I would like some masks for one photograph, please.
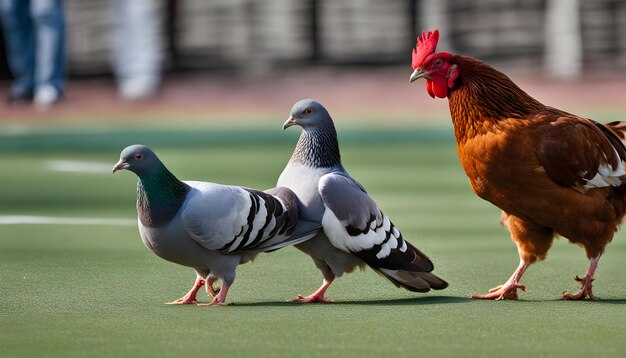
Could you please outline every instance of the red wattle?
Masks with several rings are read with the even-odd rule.
[[[448,86],[447,81],[445,78],[441,77],[437,77],[432,80],[433,84],[432,85],[432,91],[434,95],[440,98],[446,98],[448,94]]]
[[[435,98],[435,95],[432,88],[432,80],[428,79],[426,81],[426,88],[429,95],[433,98]]]

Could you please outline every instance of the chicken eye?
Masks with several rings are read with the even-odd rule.
[[[438,67],[441,66],[442,62],[442,60],[441,59],[437,59],[434,61],[434,65]]]
[[[314,111],[310,108],[307,108],[305,111],[306,114],[310,114]]]
[[[136,154],[135,157],[135,159],[140,160],[142,159],[143,155],[141,154]]]

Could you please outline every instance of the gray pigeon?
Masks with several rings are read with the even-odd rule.
[[[300,199],[299,211],[301,218],[322,223],[324,229],[312,239],[295,246],[311,256],[315,264],[322,272],[324,279],[322,286],[309,297],[298,296],[294,302],[332,302],[324,297],[325,292],[335,277],[351,271],[357,266],[367,265],[399,287],[418,292],[425,292],[431,289],[445,289],[448,283],[431,273],[434,265],[427,256],[403,239],[402,234],[379,208],[360,183],[353,179],[342,166],[336,131],[330,115],[321,104],[313,100],[307,99],[295,103],[288,120],[283,124],[283,129],[296,125],[302,126],[302,131],[291,159],[278,179],[278,186],[290,188]]]
[[[196,303],[196,293],[206,283],[207,292],[214,297],[210,305],[225,305],[227,292],[234,280],[237,265],[253,260],[258,253],[275,250],[291,244],[302,242],[314,236],[321,227],[318,223],[298,220],[298,199],[290,189],[276,188],[264,192],[247,188],[195,181],[179,181],[148,147],[133,144],[122,151],[119,160],[113,168],[113,173],[122,169],[130,170],[138,176],[137,193],[137,207],[139,231],[143,242],[157,256],[169,261],[194,268],[198,276],[193,287],[185,296],[170,303],[175,304]],[[218,294],[212,284],[220,278],[223,282]]]

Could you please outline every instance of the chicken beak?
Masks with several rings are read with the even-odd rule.
[[[294,125],[296,125],[296,119],[292,116],[290,116],[283,125],[283,130],[284,130]]]
[[[413,73],[411,75],[409,81],[410,79],[410,83],[411,83],[421,78],[422,78],[430,79],[430,76],[428,72],[427,73],[423,67],[418,67],[420,68],[415,69]]]
[[[119,170],[127,169],[129,166],[129,165],[124,159],[120,159],[113,167],[112,173],[114,173]]]

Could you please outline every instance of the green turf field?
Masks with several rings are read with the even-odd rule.
[[[571,276],[584,273],[588,265],[583,250],[562,239],[556,241],[546,261],[531,267],[522,281],[528,288],[519,301],[472,301],[466,297],[504,282],[519,263],[515,247],[498,223],[499,210],[473,196],[459,165],[449,128],[414,128],[384,131],[382,139],[365,129],[342,128],[340,135],[344,165],[361,182],[408,239],[434,259],[436,273],[451,283],[447,290],[420,295],[399,289],[370,270],[349,274],[335,281],[327,294],[336,304],[298,305],[284,302],[300,293],[309,294],[321,284],[321,276],[309,258],[292,247],[260,256],[255,262],[241,266],[228,298],[236,304],[226,307],[169,306],[163,303],[180,297],[193,285],[194,271],[159,259],[142,246],[135,224],[123,222],[118,225],[0,225],[0,357],[157,357],[351,357],[494,356],[521,357],[566,356],[605,357],[623,355],[626,343],[622,338],[626,324],[626,236],[620,232],[600,262],[593,290],[602,302],[559,302],[561,291],[578,289]],[[0,134],[0,218],[9,215],[134,219],[135,177],[129,172],[111,173],[101,169],[113,166],[123,146],[140,142],[151,146],[178,177],[263,188],[272,186],[292,152],[296,134],[262,128],[251,131],[222,129],[187,132],[129,130],[125,131]],[[92,172],[57,171],[59,161],[99,163]]]

